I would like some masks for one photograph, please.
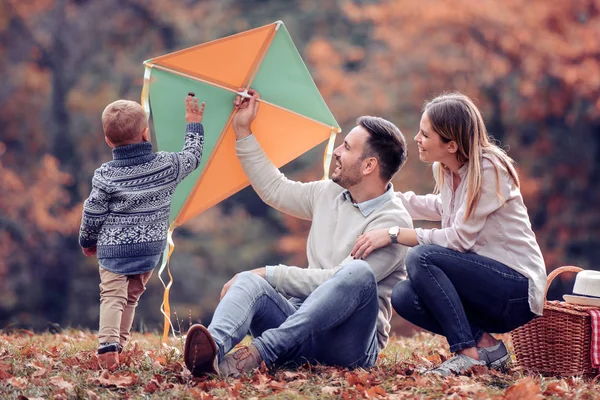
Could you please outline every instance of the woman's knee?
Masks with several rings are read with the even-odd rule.
[[[394,309],[401,317],[406,318],[407,315],[409,315],[409,310],[412,310],[412,305],[414,301],[415,292],[414,291],[409,280],[405,280],[396,284],[396,285],[393,289],[391,297],[391,302]]]
[[[424,262],[427,258],[428,254],[432,253],[435,249],[440,247],[433,245],[419,245],[410,249],[408,252],[405,260],[407,272],[409,278],[413,279],[426,268],[426,263]]]

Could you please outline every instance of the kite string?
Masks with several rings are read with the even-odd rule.
[[[170,347],[166,343],[170,327],[173,333],[173,336],[177,339],[176,333],[170,317],[170,310],[169,295],[173,280],[169,265],[169,260],[174,248],[174,243],[171,236],[176,225],[172,224],[167,233],[167,243],[163,255],[161,265],[159,269],[158,276],[165,290],[163,297],[163,301],[160,307],[160,310],[164,317],[164,324],[162,340],[163,346]],[[141,103],[146,115],[147,120],[149,121],[151,116],[151,111],[149,99],[150,84],[151,80],[152,64],[145,64],[144,78],[141,96]],[[165,268],[167,269],[169,280],[168,284],[165,283],[161,276]]]
[[[323,180],[329,179],[330,164],[331,164],[334,147],[335,141],[336,136],[338,132],[337,128],[332,127],[332,129],[329,140],[324,152],[323,163],[324,173]]]
[[[174,226],[172,224],[167,233],[167,243],[164,250],[161,265],[159,269],[158,276],[164,288],[163,302],[161,303],[160,310],[164,317],[164,324],[162,340],[163,345],[165,345],[169,334],[169,326],[173,334],[173,338],[177,339],[177,335],[170,317],[170,310],[169,295],[173,280],[169,265],[169,261],[175,246],[172,237]],[[169,281],[167,285],[162,278],[162,274],[166,268],[169,277]]]
[[[141,94],[141,98],[142,106],[146,114],[147,121],[149,121],[151,112],[150,108],[149,97],[150,81],[152,65],[146,64],[146,68],[145,68],[143,85]]]

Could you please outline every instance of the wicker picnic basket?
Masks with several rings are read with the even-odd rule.
[[[557,301],[547,301],[547,293],[551,283],[555,277],[564,272],[580,272],[581,268],[570,266],[564,266],[556,269],[549,274],[545,294],[545,300],[543,316],[534,319],[525,325],[513,330],[511,334],[518,364],[523,367],[526,371],[549,376],[568,376],[597,375],[599,370],[592,367],[590,357],[591,329],[591,318],[587,310],[595,308],[570,304],[565,302]]]

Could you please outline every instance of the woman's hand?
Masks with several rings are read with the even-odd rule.
[[[356,259],[364,259],[372,252],[377,249],[391,244],[391,240],[387,229],[379,229],[371,231],[364,233],[358,237],[354,247],[352,250],[351,255]]]

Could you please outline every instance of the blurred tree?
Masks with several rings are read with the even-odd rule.
[[[590,268],[600,254],[600,213],[597,207],[589,207],[600,200],[600,188],[597,184],[600,168],[596,161],[600,153],[600,3],[596,0],[580,0],[558,3],[519,0],[470,2],[466,1],[407,0],[371,2],[342,1],[343,14],[359,33],[345,37],[332,33],[313,38],[306,51],[309,59],[316,69],[317,82],[337,116],[344,120],[359,114],[374,111],[391,116],[417,112],[424,100],[444,91],[459,90],[473,97],[482,106],[490,133],[510,147],[510,153],[518,162],[523,178],[523,192],[532,210],[531,217],[550,271],[562,264],[574,263]]]
[[[95,327],[97,320],[97,264],[82,256],[76,242],[82,200],[89,194],[92,171],[112,156],[102,137],[100,115],[105,105],[118,98],[139,99],[145,59],[283,19],[331,108],[346,133],[359,115],[376,114],[390,119],[403,129],[409,144],[409,163],[393,181],[398,190],[431,191],[431,171],[411,155],[422,101],[446,90],[461,90],[479,101],[491,133],[511,148],[510,153],[519,163],[525,197],[549,268],[570,263],[592,268],[600,250],[600,211],[594,206],[600,199],[599,176],[600,132],[600,21],[598,0],[577,0],[562,3],[516,0],[482,2],[418,0],[391,1],[309,0],[298,1],[172,0],[0,0],[0,66],[4,78],[0,85],[0,269],[0,328],[9,322],[41,328],[49,321]],[[273,262],[306,265],[305,240],[309,224],[268,209],[249,188],[176,231],[177,249],[170,265],[176,273],[173,297],[181,312],[207,320],[223,283],[236,272]],[[292,179],[319,180],[321,147],[283,169]],[[138,315],[153,328],[162,321],[157,309],[163,292],[159,282],[154,278]]]
[[[7,194],[0,203],[0,250],[2,285],[6,290],[0,300],[0,326],[10,323],[42,328],[49,322],[95,326],[98,292],[95,260],[83,257],[77,244],[77,236],[82,200],[89,194],[92,171],[110,158],[110,149],[105,145],[100,124],[100,115],[105,105],[118,98],[139,99],[143,73],[142,61],[151,57],[224,36],[251,27],[247,19],[239,17],[233,0],[214,2],[180,0],[168,3],[155,0],[106,0],[101,2],[66,0],[0,0],[0,67],[5,74],[0,90],[0,158],[2,173],[0,184]],[[183,292],[187,302],[200,301],[203,296],[218,295],[221,285],[237,271],[262,263],[275,253],[258,254],[246,251],[243,263],[223,262],[222,274],[218,274],[218,288],[198,296],[197,290]],[[215,235],[207,240],[206,252],[183,262],[195,262],[198,269],[227,243],[228,236]],[[238,215],[235,201],[228,204],[226,215]],[[251,220],[255,229],[265,229],[265,220]],[[256,240],[268,240],[269,234],[256,235]],[[257,198],[253,193],[246,191],[244,198]],[[183,236],[182,241],[193,243],[196,239]],[[177,255],[171,265],[178,269]],[[229,257],[235,259],[237,252],[229,252]],[[148,315],[158,314],[155,306]],[[273,22],[266,15],[263,23]]]

